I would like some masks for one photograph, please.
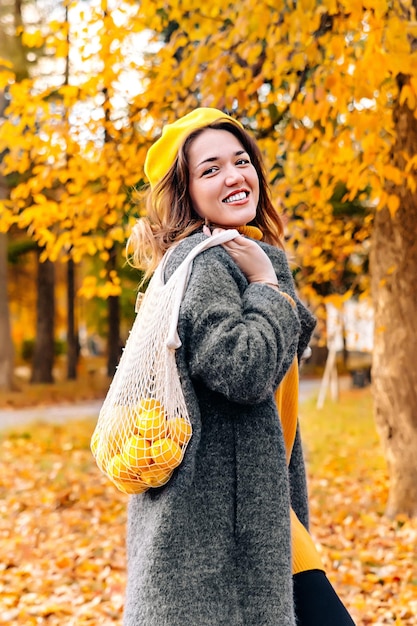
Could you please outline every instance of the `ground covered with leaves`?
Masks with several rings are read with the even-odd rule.
[[[89,440],[95,424],[85,420],[62,427],[40,424],[16,428],[0,436],[0,624],[30,625],[121,625],[125,577],[125,551],[124,544],[127,496],[117,492],[95,466],[89,448]],[[318,542],[329,576],[340,595],[349,607],[358,626],[394,624],[398,626],[415,626],[417,613],[417,581],[416,564],[417,520],[402,518],[387,520],[382,516],[387,495],[387,478],[383,459],[373,423],[369,390],[346,391],[338,403],[328,401],[320,412],[312,399],[301,407],[302,421],[310,479],[312,531]]]

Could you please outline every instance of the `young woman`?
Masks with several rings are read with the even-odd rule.
[[[130,497],[128,520],[128,576],[124,626],[352,626],[353,622],[328,581],[308,530],[308,510],[305,472],[297,421],[297,363],[307,346],[316,321],[297,297],[282,243],[282,223],[271,202],[259,148],[238,121],[216,109],[200,108],[164,128],[163,133],[148,152],[144,169],[150,183],[146,217],[138,221],[130,240],[135,263],[150,275],[167,249],[166,280],[196,244],[221,229],[237,228],[243,234],[228,243],[208,249],[196,257],[180,310],[178,330],[182,344],[177,353],[177,364],[193,425],[193,434],[182,463],[166,486]]]

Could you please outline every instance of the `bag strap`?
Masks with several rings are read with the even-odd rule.
[[[193,261],[197,255],[206,250],[217,245],[221,245],[241,235],[236,229],[229,229],[208,237],[194,247],[171,276],[168,282],[175,278],[176,284],[176,290],[171,319],[170,326],[167,337],[167,346],[172,349],[178,349],[181,345],[181,341],[179,337],[177,328],[178,324],[179,310],[188,282],[191,272]]]

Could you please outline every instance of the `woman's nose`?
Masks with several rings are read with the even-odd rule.
[[[243,173],[238,169],[233,167],[230,167],[227,172],[226,174],[225,181],[226,185],[231,186],[237,184],[235,183],[240,183],[245,180]]]

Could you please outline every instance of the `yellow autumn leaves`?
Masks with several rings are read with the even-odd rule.
[[[120,491],[128,494],[141,493],[152,487],[162,486],[168,481],[176,467],[181,463],[186,446],[191,438],[192,430],[189,421],[181,417],[167,418],[164,408],[156,399],[148,398],[142,399],[137,407],[114,407],[107,415],[108,427],[96,428],[91,441],[91,449],[98,465],[111,479]]]
[[[60,56],[72,58],[68,82],[58,72],[54,83],[43,84],[39,76],[13,83],[10,62],[0,64],[0,85],[8,85],[10,99],[0,130],[0,152],[4,155],[1,174],[15,178],[9,198],[0,201],[0,232],[16,227],[29,232],[44,248],[44,256],[56,261],[70,252],[76,262],[96,254],[105,264],[112,242],[122,244],[140,210],[132,198],[131,190],[144,184],[143,166],[146,150],[164,124],[200,105],[218,107],[236,115],[258,139],[266,160],[275,203],[292,217],[301,214],[304,228],[289,219],[288,237],[296,231],[298,251],[314,281],[339,281],[341,264],[334,258],[310,256],[300,243],[300,234],[315,247],[326,241],[326,249],[338,251],[338,258],[347,259],[369,237],[372,220],[346,224],[330,211],[334,188],[341,183],[346,186],[346,201],[359,200],[371,211],[387,206],[393,215],[399,208],[399,194],[385,174],[395,136],[391,112],[396,103],[415,111],[417,104],[417,65],[409,34],[417,31],[411,14],[400,0],[303,0],[297,3],[213,2],[207,7],[196,0],[145,0],[141,3],[125,2],[113,12],[106,2],[87,8],[75,19],[69,6],[69,23],[50,20],[40,29],[20,27],[24,45],[39,54],[43,41]],[[81,294],[87,297],[120,294],[120,285],[110,277],[86,284]],[[415,173],[410,171],[401,180],[412,193],[415,187]],[[410,76],[400,91],[395,77],[399,71]]]

